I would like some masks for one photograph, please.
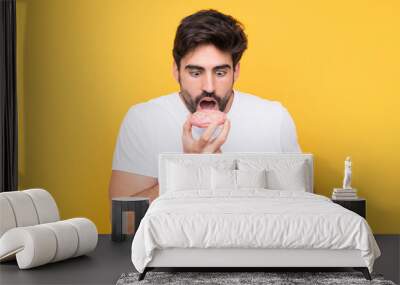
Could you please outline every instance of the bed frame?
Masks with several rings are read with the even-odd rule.
[[[291,269],[302,268],[319,269],[324,268],[328,269],[347,268],[353,268],[354,270],[361,271],[367,280],[372,279],[359,250],[335,250],[303,249],[240,249],[236,248],[222,249],[196,249],[170,248],[172,249],[156,250],[152,260],[145,269],[139,276],[139,280],[143,280],[147,272],[158,268],[169,269],[174,268],[197,269],[205,269],[213,271],[213,269],[233,269],[233,271],[254,271],[254,269],[261,271],[284,268],[286,272]]]
[[[214,271],[222,268],[231,271],[262,271],[274,269],[283,269],[288,270],[297,268],[306,269],[324,268],[328,269],[341,268],[351,268],[362,272],[367,281],[372,279],[359,250],[303,249],[278,249],[228,248],[212,248],[208,249],[190,248],[170,248],[168,249],[157,249],[154,253],[153,259],[139,276],[139,280],[143,280],[147,272],[156,269],[170,269],[174,268],[179,269],[204,269]],[[212,154],[200,154],[164,153],[159,155],[159,187],[160,195],[166,191],[165,187],[167,178],[166,171],[168,161],[179,159],[186,159],[200,161],[212,161],[218,159],[258,158],[285,159],[298,159],[306,161],[308,168],[308,184],[307,191],[313,193],[313,154],[286,153],[234,153]]]

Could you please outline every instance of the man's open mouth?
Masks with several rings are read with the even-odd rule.
[[[215,99],[206,97],[208,98],[204,98],[199,102],[197,110],[205,110],[203,109],[212,110],[218,110],[218,104]]]

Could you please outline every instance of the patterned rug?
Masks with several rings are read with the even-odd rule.
[[[231,285],[235,284],[240,285],[245,284],[289,285],[308,284],[326,284],[330,285],[363,284],[396,285],[391,281],[383,279],[382,275],[371,274],[373,280],[369,281],[365,279],[361,272],[155,272],[149,271],[144,280],[138,281],[138,273],[123,273],[116,284],[118,285],[151,284],[155,284],[159,285],[170,284],[174,285],[195,284]]]

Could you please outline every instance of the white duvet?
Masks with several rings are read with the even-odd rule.
[[[380,255],[380,251],[369,226],[364,218],[332,202],[326,197],[305,192],[251,189],[236,191],[221,191],[215,192],[183,191],[167,193],[155,199],[140,224],[132,244],[132,261],[136,269],[141,273],[152,258],[155,249],[176,248],[264,248],[339,249],[359,249],[367,267],[371,273],[374,261]]]

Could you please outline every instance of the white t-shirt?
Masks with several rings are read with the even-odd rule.
[[[119,131],[113,159],[112,170],[119,170],[152,177],[158,177],[158,155],[163,152],[182,152],[182,133],[183,125],[189,113],[178,92],[156,98],[144,103],[140,103],[131,107],[125,116]],[[231,122],[231,127],[226,141],[221,147],[221,152],[301,152],[297,139],[296,128],[292,119],[285,107],[280,102],[267,100],[259,97],[234,90],[234,99],[227,116]],[[195,139],[199,138],[205,129],[192,127],[192,134]],[[218,135],[218,129],[214,134]]]

